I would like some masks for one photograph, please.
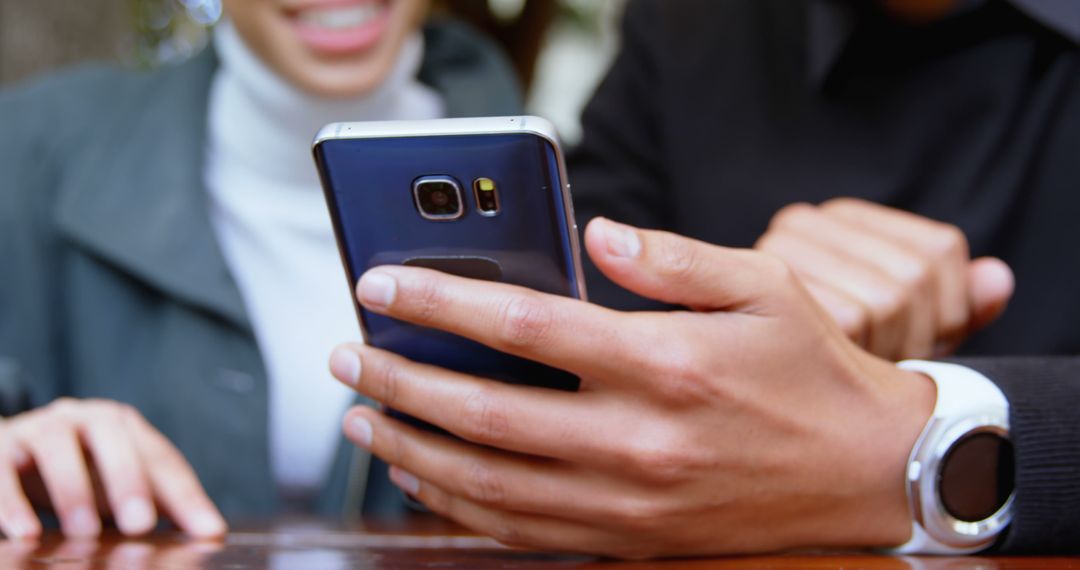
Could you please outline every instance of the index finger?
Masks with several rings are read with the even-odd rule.
[[[139,447],[150,482],[159,501],[175,523],[189,535],[196,538],[212,538],[222,536],[227,530],[226,523],[202,487],[195,472],[178,449],[146,419],[137,413],[131,413],[127,415],[128,424]]]
[[[415,324],[442,330],[474,340],[497,350],[536,361],[592,379],[625,379],[627,370],[637,364],[648,366],[644,352],[626,349],[635,346],[654,346],[662,340],[652,327],[632,326],[635,315],[624,314],[579,300],[542,293],[519,286],[467,279],[427,269],[398,266],[383,266],[370,270],[362,276],[357,287],[357,296],[362,305],[369,310]]]

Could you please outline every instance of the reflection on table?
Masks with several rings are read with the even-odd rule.
[[[777,556],[623,563],[578,556],[537,553],[507,549],[487,538],[470,535],[457,527],[430,517],[421,517],[391,524],[371,522],[351,526],[318,521],[287,521],[239,527],[221,542],[192,542],[175,532],[165,531],[131,541],[110,530],[98,541],[67,541],[54,532],[37,541],[0,541],[0,568],[117,569],[131,570],[150,569],[217,568],[237,570],[253,568],[335,570],[349,568],[392,569],[396,570],[441,568],[478,570],[512,568],[518,570],[550,568],[600,569],[604,568],[635,569],[807,569],[856,568],[890,570],[971,570],[1080,569],[1080,559],[1055,558],[919,557],[891,557],[862,554],[843,555],[806,553]]]

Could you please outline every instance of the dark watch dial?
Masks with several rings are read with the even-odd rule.
[[[1014,456],[1011,441],[994,433],[975,433],[958,440],[944,457],[938,478],[938,488],[942,505],[951,516],[961,521],[976,522],[988,519],[1004,506],[1014,489]]]

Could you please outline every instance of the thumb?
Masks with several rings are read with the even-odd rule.
[[[756,302],[774,285],[783,282],[779,277],[787,273],[786,265],[773,257],[750,250],[725,248],[666,232],[640,229],[595,217],[585,231],[585,244],[590,257],[601,271],[615,283],[639,295],[666,303],[682,305],[702,310],[737,309]]]
[[[970,327],[972,332],[988,326],[1003,313],[1014,291],[1015,285],[1014,274],[1007,264],[999,259],[991,257],[982,257],[971,262],[968,272],[968,287],[971,312]]]

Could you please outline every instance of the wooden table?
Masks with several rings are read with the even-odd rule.
[[[79,570],[103,569],[116,570],[211,568],[235,570],[268,568],[272,569],[333,570],[349,568],[398,570],[415,569],[504,569],[527,570],[547,568],[600,569],[759,569],[782,570],[794,569],[967,570],[1080,569],[1080,559],[1056,558],[912,558],[898,558],[857,554],[816,554],[624,563],[580,557],[508,550],[485,538],[471,536],[450,525],[430,519],[415,519],[395,524],[368,524],[351,527],[316,521],[288,521],[237,528],[223,542],[192,542],[173,532],[160,532],[139,540],[127,540],[111,531],[96,542],[66,541],[53,532],[38,542],[0,542],[0,568]]]

